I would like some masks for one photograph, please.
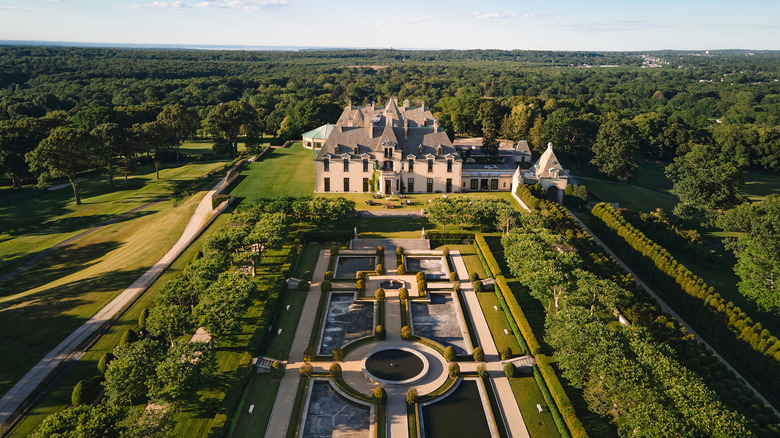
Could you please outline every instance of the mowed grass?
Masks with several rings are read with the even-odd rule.
[[[224,215],[216,219],[208,229],[151,285],[147,291],[112,324],[100,338],[82,357],[36,405],[12,431],[10,437],[23,437],[28,435],[48,416],[69,406],[73,387],[81,380],[97,375],[97,363],[104,354],[112,351],[114,347],[118,345],[123,334],[130,329],[137,329],[137,320],[142,311],[152,304],[161,285],[179,275],[187,264],[194,258],[203,245],[207,236],[226,222],[228,216]]]
[[[244,437],[258,437],[263,436],[268,425],[273,405],[275,401],[280,384],[279,380],[272,379],[266,374],[256,374],[251,377],[246,398],[241,412],[237,412],[233,415],[239,415],[238,423],[231,436],[235,438]],[[251,404],[255,406],[254,412],[250,415],[247,410]]]
[[[561,436],[557,429],[556,425],[543,397],[534,377],[532,376],[509,379],[509,382],[523,417],[523,420],[528,430],[530,436],[534,438],[556,438]],[[538,412],[537,403],[543,407],[543,412]]]
[[[742,188],[741,193],[746,196],[752,201],[759,201],[771,194],[780,195],[780,174],[774,173],[769,173],[747,172],[744,176],[744,180],[745,182]]]
[[[300,143],[296,143],[287,148],[273,149],[255,162],[248,165],[240,174],[235,182],[231,184],[230,192],[234,194],[241,200],[250,200],[266,197],[273,197],[285,195],[296,196],[302,196],[313,195],[314,185],[314,151],[303,148]]]
[[[153,166],[143,166],[125,182],[120,178],[115,178],[115,188],[111,189],[106,176],[96,176],[78,184],[83,204],[75,206],[72,189],[68,187],[54,191],[31,189],[24,189],[0,201],[0,275],[8,273],[31,258],[37,253],[114,217],[155,200],[169,196],[175,191],[185,186],[192,180],[224,165],[224,161],[196,162],[163,168],[157,181]]]
[[[427,208],[430,199],[442,198],[442,194],[431,194],[427,193],[417,194],[405,194],[402,200],[397,195],[388,200],[384,197],[377,199],[370,193],[318,193],[317,196],[330,197],[342,197],[354,201],[358,210],[375,211],[389,210],[384,206],[391,203],[394,207],[393,210],[399,210],[419,212],[421,208]],[[450,193],[445,195],[452,198],[463,197],[488,197],[506,200],[517,211],[521,210],[519,204],[515,201],[510,192],[472,192],[470,193]],[[372,201],[374,205],[369,205],[366,201]],[[411,204],[406,204],[407,200]]]
[[[0,340],[0,350],[13,353],[0,357],[0,393],[4,393],[39,360],[71,332],[89,319],[164,255],[177,240],[203,195],[202,194],[175,208],[169,203],[161,203],[149,208],[147,214],[127,222],[114,223],[75,242],[69,253],[74,257],[61,257],[55,253],[53,257],[44,259],[40,264],[5,285],[3,291],[6,295],[0,299],[0,331],[5,334]]]
[[[635,186],[627,183],[590,180],[581,180],[580,183],[586,186],[589,192],[597,198],[592,200],[600,200],[606,202],[615,202],[619,203],[619,207],[648,212],[662,207],[669,215],[678,201],[675,197],[642,187]]]

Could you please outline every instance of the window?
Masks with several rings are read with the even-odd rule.
[[[383,170],[386,171],[392,171],[393,169],[393,161],[389,160],[387,160],[383,162]]]
[[[470,186],[471,190],[478,190],[479,186],[479,180],[477,179],[471,179],[471,181]]]
[[[433,191],[433,179],[431,178],[427,178],[427,191],[428,193],[432,193]]]
[[[369,192],[369,178],[363,178],[363,192]]]
[[[324,191],[326,192],[330,192],[330,178],[326,177],[325,179],[324,177]]]
[[[428,159],[427,163],[428,165],[428,170],[426,171],[430,172],[428,173],[433,172],[433,161],[432,159]]]
[[[451,178],[447,178],[446,181],[445,191],[448,193],[452,192],[452,180]]]
[[[343,191],[345,192],[349,192],[349,178],[344,178],[343,183]]]
[[[369,170],[369,163],[367,159],[363,159],[363,172],[368,172]]]
[[[413,178],[408,178],[407,185],[407,192],[412,193],[410,192],[414,192],[414,183],[415,179]]]
[[[498,190],[498,179],[491,179],[490,182],[490,190]]]
[[[329,164],[330,160],[326,158],[323,162],[324,170],[326,172],[330,171],[329,170]]]
[[[349,170],[349,161],[350,160],[347,159],[343,160],[344,170],[346,172],[350,171]]]
[[[451,173],[452,171],[453,166],[453,162],[452,160],[448,160],[447,163],[447,172]]]
[[[411,160],[408,161],[409,167],[408,165],[408,170],[409,172],[413,172],[414,168],[414,160],[409,159]]]
[[[387,158],[392,158],[393,154],[393,148],[391,147],[388,147],[384,148],[384,157]]]

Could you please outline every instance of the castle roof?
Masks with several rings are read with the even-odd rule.
[[[543,153],[539,159],[530,169],[537,178],[551,178],[550,171],[552,169],[557,169],[559,174],[564,170],[553,151],[552,144],[551,141],[548,145],[547,150]]]

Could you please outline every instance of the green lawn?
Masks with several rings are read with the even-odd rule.
[[[585,185],[589,191],[597,198],[592,200],[600,200],[606,202],[618,202],[620,207],[641,211],[652,211],[660,207],[670,214],[677,202],[675,197],[655,191],[625,183],[590,180],[581,180],[580,183]]]
[[[403,200],[396,196],[392,196],[389,201],[384,198],[380,199],[375,199],[372,193],[319,193],[318,196],[329,197],[342,197],[355,201],[357,210],[380,211],[386,210],[385,204],[389,202],[394,205],[394,210],[405,210],[418,211],[422,208],[426,208],[430,199],[442,198],[442,194],[431,194],[427,193],[415,194],[406,194]],[[522,209],[512,196],[510,192],[473,192],[471,193],[451,193],[446,195],[449,197],[487,197],[503,199],[510,203],[517,212]],[[369,205],[365,202],[371,200],[375,205]],[[405,203],[408,199],[411,205]]]
[[[780,195],[780,174],[751,172],[747,172],[744,176],[745,183],[741,190],[742,194],[746,196],[753,201],[758,201],[771,194],[776,194]]]
[[[530,436],[534,438],[552,438],[561,436],[553,419],[552,415],[547,407],[542,394],[533,376],[528,377],[521,377],[510,379],[510,385],[514,394]],[[537,404],[541,405],[544,409],[541,413],[538,411]]]
[[[256,162],[249,165],[242,171],[236,181],[231,186],[231,193],[235,194],[238,198],[250,200],[263,197],[274,197],[283,195],[300,196],[313,195],[314,185],[314,151],[303,148],[299,142],[287,148],[272,149]]]
[[[234,414],[239,416],[237,424],[231,436],[235,438],[242,437],[259,437],[263,435],[268,425],[273,405],[280,385],[280,381],[269,378],[267,374],[256,374],[251,379],[246,397],[241,411]],[[255,406],[253,413],[249,414],[248,410],[251,405]]]
[[[494,293],[490,292],[483,292],[477,294],[480,306],[490,329],[491,334],[498,351],[506,347],[510,348],[512,355],[521,355],[523,352],[514,335],[504,313],[500,307],[498,299]],[[505,335],[505,329],[509,334]]]

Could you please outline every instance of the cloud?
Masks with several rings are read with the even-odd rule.
[[[471,16],[478,19],[501,19],[512,18],[516,15],[514,13],[510,14],[500,14],[495,12],[491,13],[474,12]]]
[[[202,9],[206,8],[215,9],[240,10],[246,12],[254,12],[285,7],[289,5],[289,0],[224,0],[202,1],[194,4],[190,2],[186,2],[178,0],[173,2],[161,1],[155,1],[151,3],[129,5],[128,8],[164,8],[176,11],[189,11],[195,9]]]
[[[509,14],[503,14],[495,12],[490,13],[474,12],[470,14],[448,15],[420,15],[404,17],[395,17],[392,21],[396,23],[410,24],[432,21],[457,20],[480,19],[506,19],[515,17],[515,13]]]
[[[56,11],[49,9],[40,9],[23,7],[9,6],[0,6],[0,10],[8,11],[23,12],[38,12],[49,13],[56,12]]]
[[[612,21],[608,21],[559,24],[558,27],[563,30],[575,31],[596,32],[631,31],[642,29],[646,29],[651,28],[656,29],[673,27],[672,25],[656,23],[643,20],[616,20]]]

